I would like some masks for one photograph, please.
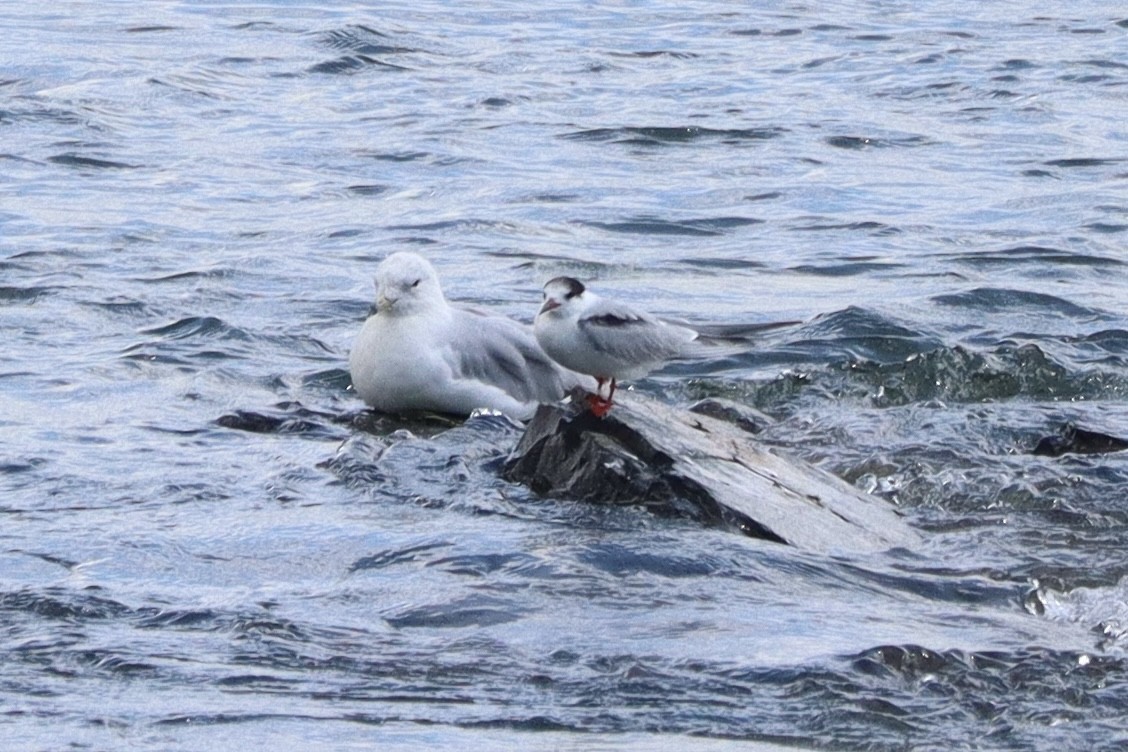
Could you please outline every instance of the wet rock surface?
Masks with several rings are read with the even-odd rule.
[[[1082,428],[1071,423],[1067,423],[1062,427],[1057,435],[1047,436],[1038,441],[1033,450],[1033,455],[1057,457],[1067,454],[1103,454],[1128,450],[1128,439],[1122,438],[1099,432]]]
[[[798,460],[784,456],[756,444],[753,434],[763,417],[722,402],[707,406],[708,414],[676,409],[640,394],[624,395],[607,417],[598,418],[577,404],[541,406],[519,443],[506,461],[503,473],[508,480],[525,484],[538,494],[612,504],[640,504],[660,514],[688,516],[704,523],[735,529],[749,536],[817,551],[865,551],[912,545],[918,538],[892,507],[878,498],[863,494],[842,480]]]

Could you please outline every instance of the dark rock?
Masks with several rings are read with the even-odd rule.
[[[245,410],[238,410],[234,413],[221,416],[216,420],[217,425],[227,428],[255,433],[279,433],[302,432],[312,427],[307,421],[297,419],[266,415]]]
[[[1122,451],[1128,448],[1128,440],[1099,432],[1082,429],[1071,423],[1067,423],[1061,429],[1058,435],[1045,437],[1038,442],[1033,451],[1033,455],[1057,457],[1068,453],[1081,454],[1098,454]]]
[[[774,422],[770,417],[751,407],[719,398],[707,398],[696,403],[690,407],[688,411],[728,422],[749,433],[758,434]]]
[[[336,438],[346,436],[341,431],[333,427],[333,423],[338,422],[333,415],[310,410],[295,402],[282,402],[275,406],[279,412],[275,414],[245,410],[237,410],[233,413],[223,415],[216,419],[216,425],[230,429],[262,434],[295,434]]]
[[[661,513],[686,516],[756,537],[821,552],[877,550],[914,543],[918,537],[887,503],[862,493],[840,479],[795,460],[754,445],[747,431],[725,420],[672,408],[640,394],[620,395],[612,412],[602,419],[576,406],[542,405],[504,466],[504,477],[525,484],[538,494],[604,503],[642,505]]]

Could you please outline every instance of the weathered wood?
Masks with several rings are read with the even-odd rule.
[[[756,422],[747,416],[742,422],[747,431],[725,420],[677,409],[639,394],[616,395],[616,407],[603,419],[577,407],[542,405],[506,463],[505,478],[527,485],[538,494],[616,504],[643,504],[658,511],[688,515],[709,523],[737,529],[748,535],[819,552],[860,552],[912,545],[919,537],[885,501],[862,493],[840,479],[807,464],[757,445],[749,429]]]

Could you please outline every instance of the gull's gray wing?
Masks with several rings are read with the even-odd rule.
[[[543,352],[529,327],[514,320],[469,308],[456,307],[458,342],[452,350],[452,367],[458,377],[478,380],[496,386],[521,402],[555,402],[563,397],[566,386],[566,372]]]

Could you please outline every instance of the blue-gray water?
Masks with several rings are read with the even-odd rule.
[[[830,749],[1093,749],[1128,744],[1128,453],[1050,458],[1030,450],[1067,421],[1120,436],[1128,432],[1128,17],[1115,3],[795,2],[758,10],[727,2],[370,4],[6,1],[0,8],[0,729],[4,749],[334,749],[723,747],[728,739]],[[519,429],[489,417],[458,427],[372,418],[348,389],[347,350],[372,300],[371,273],[382,256],[406,248],[428,255],[452,296],[530,320],[544,279],[566,273],[661,313],[704,322],[796,323],[768,331],[745,356],[669,369],[635,385],[675,405],[713,394],[749,403],[780,419],[764,438],[897,505],[924,540],[919,550],[827,558],[630,510],[535,499],[496,474]]]

